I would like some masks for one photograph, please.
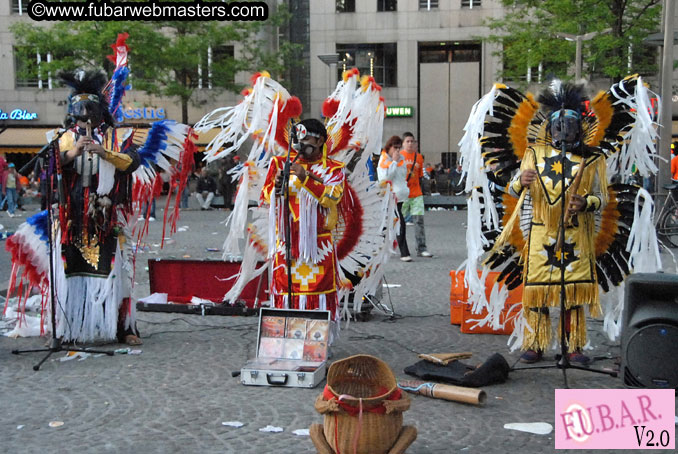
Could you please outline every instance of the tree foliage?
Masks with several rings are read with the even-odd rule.
[[[603,77],[617,80],[630,73],[655,74],[655,49],[641,44],[646,36],[659,30],[662,0],[501,0],[506,13],[503,17],[488,20],[487,24],[492,31],[489,41],[499,44],[503,48],[498,54],[503,57],[503,68],[499,76],[512,81],[524,81],[529,66],[535,75],[538,65],[542,64],[544,77],[555,76],[562,78],[572,77],[575,58],[575,43],[556,37],[557,32],[575,35],[611,30],[583,43],[582,56],[583,63],[582,76],[589,79]],[[631,57],[631,69],[628,68],[629,52]]]
[[[200,86],[212,89],[211,96],[223,91],[239,92],[243,87],[236,83],[235,74],[242,71],[252,72],[266,68],[272,75],[280,77],[285,71],[284,63],[295,47],[287,42],[274,52],[268,51],[264,29],[273,29],[275,37],[275,27],[283,26],[290,17],[282,4],[265,22],[171,21],[155,22],[97,21],[61,21],[47,27],[25,22],[16,23],[10,28],[15,37],[16,55],[21,62],[18,77],[24,79],[46,79],[47,74],[55,75],[61,69],[102,68],[111,74],[114,66],[105,58],[112,53],[111,44],[116,41],[118,33],[128,32],[130,80],[133,88],[155,95],[178,98],[182,107],[182,122],[188,122],[188,103],[200,104],[195,92]],[[36,51],[43,56],[39,66],[36,59]],[[239,51],[234,56],[233,45],[237,43]],[[45,56],[50,53],[53,61],[47,63]]]

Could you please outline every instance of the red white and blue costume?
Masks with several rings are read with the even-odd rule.
[[[92,109],[102,113],[103,121],[91,130],[92,142],[103,147],[104,155],[85,152],[68,163],[64,155],[75,148],[79,138],[91,132],[78,127],[64,131],[50,157],[49,185],[59,197],[58,204],[52,207],[53,232],[48,231],[50,211],[46,210],[28,219],[7,242],[6,246],[12,256],[13,266],[8,296],[16,290],[22,292],[24,280],[31,286],[38,287],[43,295],[41,334],[45,333],[45,321],[52,306],[56,308],[56,336],[65,341],[121,340],[126,334],[135,334],[135,308],[131,301],[134,270],[134,256],[132,241],[134,225],[130,223],[143,202],[152,196],[152,187],[157,177],[155,168],[160,168],[185,181],[182,164],[192,160],[195,149],[191,128],[169,121],[154,123],[145,136],[116,128],[114,118],[120,116],[120,103],[125,90],[125,80],[128,74],[126,34],[121,34],[114,46],[116,69],[110,83],[101,72],[66,73],[63,80],[74,89],[69,101],[69,113],[79,103],[88,103],[82,112]],[[51,258],[54,272],[55,305],[50,305],[49,240],[51,233],[53,246]],[[148,227],[139,227],[138,240]],[[19,293],[20,307],[27,295]],[[177,209],[168,219],[176,222]]]

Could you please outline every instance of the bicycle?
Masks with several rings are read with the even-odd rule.
[[[655,225],[657,234],[668,242],[673,247],[678,247],[678,199],[675,193],[678,188],[678,182],[663,186],[668,190],[668,195],[657,218],[656,224]]]

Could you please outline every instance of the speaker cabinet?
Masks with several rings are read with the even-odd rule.
[[[641,273],[632,275],[627,279],[623,316],[621,347],[623,379],[625,386],[643,388],[678,388],[678,275],[658,273]]]

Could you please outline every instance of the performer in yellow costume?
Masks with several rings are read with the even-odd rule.
[[[638,75],[626,78],[588,102],[583,86],[555,81],[537,99],[499,83],[474,106],[461,142],[462,166],[466,174],[469,196],[466,275],[470,301],[476,313],[485,308],[488,315],[478,323],[499,325],[505,301],[497,291],[486,301],[484,277],[477,277],[476,269],[482,267],[500,271],[497,281],[511,290],[523,284],[523,311],[509,342],[525,351],[520,360],[530,363],[541,360],[545,350],[553,345],[553,331],[549,311],[560,306],[563,287],[565,341],[570,362],[585,364],[591,360],[581,352],[587,342],[586,315],[594,317],[605,315],[604,328],[611,339],[619,335],[623,298],[602,301],[598,293],[621,284],[630,272],[654,272],[661,266],[651,218],[652,203],[650,194],[637,186],[608,182],[607,170],[612,169],[623,178],[635,164],[644,177],[658,171],[653,159],[656,135],[647,88]],[[563,217],[566,222],[562,243],[558,242]]]
[[[532,199],[532,218],[526,249],[523,253],[525,266],[523,297],[523,310],[529,326],[526,330],[522,347],[528,350],[522,357],[523,362],[535,362],[551,341],[551,325],[548,308],[560,305],[562,279],[561,268],[565,269],[564,275],[566,318],[566,328],[569,338],[569,349],[576,353],[571,357],[582,362],[589,362],[580,351],[586,340],[585,306],[588,306],[590,314],[595,317],[601,314],[595,265],[594,242],[595,223],[594,214],[607,203],[599,184],[606,181],[605,157],[600,151],[584,146],[582,139],[581,118],[583,105],[572,108],[556,110],[549,114],[549,128],[551,132],[551,144],[529,147],[523,158],[520,171],[511,182],[510,193],[519,198],[526,191]],[[561,219],[563,196],[571,220],[566,226],[562,247],[557,247]],[[582,171],[580,181],[575,183],[576,175]],[[547,98],[543,96],[539,100],[543,105]]]

